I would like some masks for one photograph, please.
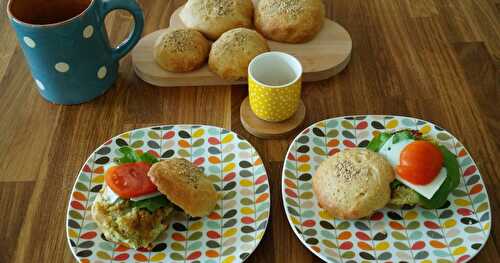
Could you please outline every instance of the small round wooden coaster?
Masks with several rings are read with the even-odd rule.
[[[243,125],[246,130],[253,135],[260,138],[267,139],[282,138],[291,135],[292,132],[302,124],[305,118],[306,113],[306,109],[304,104],[301,99],[297,112],[289,119],[281,122],[269,122],[259,119],[254,113],[251,109],[248,96],[243,102],[240,109],[240,118]]]

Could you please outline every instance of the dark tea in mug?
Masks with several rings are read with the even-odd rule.
[[[28,24],[41,25],[53,24],[65,21],[77,16],[84,12],[89,7],[91,0],[36,0],[32,1],[17,1],[12,4],[10,8],[12,15],[21,21]]]

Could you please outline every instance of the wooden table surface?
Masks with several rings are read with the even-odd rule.
[[[38,94],[5,12],[7,0],[0,0],[0,147],[0,262],[75,262],[67,244],[65,226],[67,201],[76,176],[83,163],[94,149],[111,137],[131,129],[162,124],[189,123],[210,124],[233,130],[249,140],[257,149],[265,162],[271,183],[272,197],[271,221],[263,241],[247,262],[319,262],[317,258],[301,245],[286,221],[281,202],[280,187],[282,162],[292,137],[281,140],[260,140],[246,133],[239,120],[239,106],[247,94],[247,86],[234,86],[157,88],[143,82],[134,75],[129,56],[122,60],[119,79],[114,87],[103,96],[87,104],[76,106],[60,106],[47,103]],[[331,79],[304,85],[303,98],[308,109],[305,126],[329,117],[358,114],[388,114],[412,116],[434,122],[450,131],[465,144],[476,161],[488,189],[494,222],[489,241],[473,262],[498,262],[500,255],[500,190],[500,161],[500,0],[325,0],[328,16],[343,25],[351,33],[354,49],[351,63],[343,73]],[[146,17],[145,34],[168,26],[169,15],[185,1],[153,0],[141,0]],[[125,12],[115,12],[107,18],[108,31],[114,43],[126,36],[132,19]]]

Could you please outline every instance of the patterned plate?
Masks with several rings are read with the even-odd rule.
[[[110,140],[98,148],[88,159],[79,174],[71,194],[67,217],[67,234],[69,243],[73,253],[80,262],[214,262],[243,262],[256,248],[263,236],[268,222],[270,207],[269,183],[263,163],[255,149],[245,140],[234,133],[220,128],[207,126],[176,125],[139,129],[122,134]],[[90,214],[90,209],[96,195],[102,187],[104,167],[119,155],[118,148],[127,145],[138,150],[149,152],[161,158],[182,157],[188,159],[203,169],[213,181],[215,188],[224,194],[215,211],[207,217],[193,220],[181,213],[176,213],[168,229],[155,243],[151,250],[141,249],[135,250],[105,240]]]
[[[476,255],[488,239],[491,223],[491,213],[487,193],[476,165],[464,146],[454,137],[441,128],[431,123],[413,118],[389,116],[355,116],[335,118],[319,122],[304,130],[294,141],[289,149],[283,170],[282,183],[282,193],[285,209],[289,222],[297,236],[308,249],[322,259],[331,262],[391,261],[420,262],[466,262]],[[345,220],[335,219],[319,208],[312,190],[311,178],[319,164],[329,156],[346,148],[357,147],[365,147],[375,134],[386,131],[406,128],[417,129],[426,135],[431,135],[457,155],[462,175],[460,186],[449,196],[447,204],[442,209],[428,210],[419,207],[405,210],[385,208],[377,212],[368,219],[358,220]]]

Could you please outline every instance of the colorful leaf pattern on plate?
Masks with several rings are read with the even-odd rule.
[[[266,171],[258,153],[248,142],[234,133],[217,127],[189,125],[174,125],[139,129],[122,134],[110,140],[98,148],[85,163],[77,179],[69,202],[67,218],[67,232],[68,240],[74,255],[81,262],[218,262],[243,262],[253,251],[263,237],[268,222],[270,211],[270,191]],[[103,187],[105,166],[111,164],[113,160],[122,154],[117,149],[127,145],[138,151],[147,152],[164,159],[176,157],[186,158],[204,170],[222,196],[216,208],[207,218],[189,218],[182,213],[176,213],[167,231],[160,236],[154,244],[152,249],[130,249],[123,245],[116,244],[106,240],[91,217],[90,210],[96,195]]]
[[[298,135],[290,147],[284,165],[282,179],[282,198],[288,220],[297,236],[306,247],[323,260],[331,262],[395,261],[416,262],[466,262],[476,255],[488,239],[491,225],[491,213],[487,193],[478,170],[471,156],[457,139],[440,127],[425,121],[407,117],[389,116],[354,116],[335,118],[319,122],[309,127]],[[355,147],[365,147],[374,136],[382,132],[411,128],[419,130],[425,135],[431,135],[457,155],[462,175],[461,185],[449,196],[447,204],[439,209],[429,210],[418,207],[404,208],[388,207],[378,211],[369,218],[358,220],[341,220],[333,217],[319,207],[312,191],[311,179],[320,163],[330,156],[344,149]]]

